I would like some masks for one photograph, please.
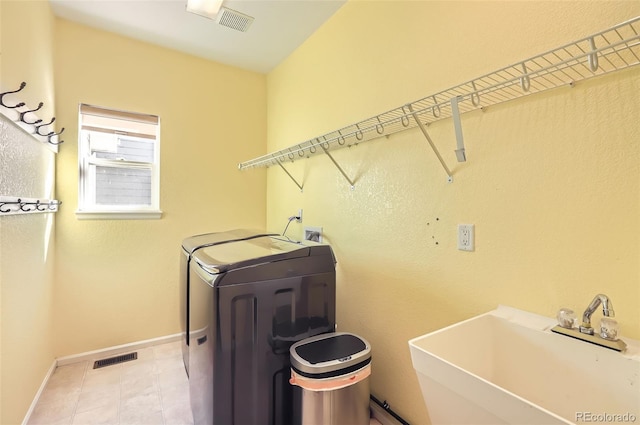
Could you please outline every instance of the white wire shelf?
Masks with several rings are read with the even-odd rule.
[[[423,125],[458,115],[451,109],[455,99],[461,114],[567,85],[573,86],[577,82],[629,68],[640,64],[640,16],[600,32],[524,60],[466,82],[345,127],[296,144],[284,149],[255,158],[239,164],[239,170],[280,165],[302,190],[302,186],[282,167],[285,163],[327,153],[343,175],[353,184],[328,152],[355,145],[419,126],[429,140]],[[433,148],[451,179],[451,174],[432,144]]]

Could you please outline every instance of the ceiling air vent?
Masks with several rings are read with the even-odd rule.
[[[221,7],[220,11],[217,15],[216,22],[222,25],[242,32],[246,32],[249,28],[253,22],[255,18],[234,10],[223,7]]]

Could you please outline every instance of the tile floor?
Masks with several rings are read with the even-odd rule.
[[[193,420],[190,408],[188,381],[183,367],[180,342],[174,342],[136,350],[139,359],[98,369],[93,369],[94,359],[58,367],[53,373],[36,406],[28,423],[30,425],[92,425],[96,424],[113,425],[193,425]],[[380,425],[376,419],[371,419],[371,425]]]
[[[136,360],[93,370],[93,360],[58,367],[51,377],[30,418],[29,425],[47,424],[54,425],[130,424],[135,425],[188,425],[193,423],[189,402],[187,377],[183,367],[180,342],[173,342],[152,347],[134,350],[139,354]]]

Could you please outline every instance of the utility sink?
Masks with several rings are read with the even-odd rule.
[[[550,332],[556,320],[504,306],[500,306],[495,310],[414,339],[409,342],[413,365],[416,370],[432,424],[565,424],[591,422],[608,423],[632,423],[640,420],[640,342],[624,338],[628,348],[622,353]]]

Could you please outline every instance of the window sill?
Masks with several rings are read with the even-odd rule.
[[[160,219],[162,216],[162,211],[158,210],[140,211],[88,211],[76,210],[76,217],[80,220],[137,220]]]

